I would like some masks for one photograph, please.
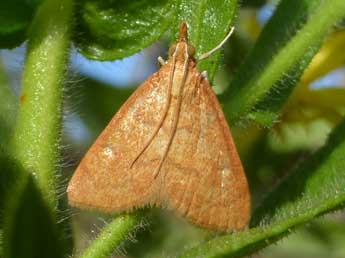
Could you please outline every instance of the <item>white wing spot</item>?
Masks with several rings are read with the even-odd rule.
[[[108,146],[109,147],[105,147],[103,150],[103,155],[109,158],[112,158],[114,155],[112,148]]]

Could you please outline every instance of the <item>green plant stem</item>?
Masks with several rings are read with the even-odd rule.
[[[315,43],[319,43],[327,34],[331,27],[345,15],[345,1],[341,0],[335,0],[333,1],[320,1],[319,6],[312,8],[311,14],[306,23],[297,33],[297,34],[288,41],[282,42],[282,46],[270,62],[263,67],[256,67],[251,74],[256,74],[258,69],[261,71],[257,76],[248,75],[250,80],[245,79],[243,84],[241,84],[243,81],[234,79],[234,83],[229,87],[230,97],[226,100],[225,109],[229,116],[230,120],[234,123],[248,115],[248,112],[254,111],[255,106],[274,88],[276,83],[281,79],[292,69],[294,65],[298,65],[302,67],[302,72],[309,61],[307,60],[303,62],[304,55],[309,51],[311,46],[315,46]],[[247,64],[255,62],[253,60],[248,60]],[[278,23],[271,27],[281,25]],[[244,65],[242,69],[247,69]],[[310,5],[315,5],[316,2]],[[292,84],[292,87],[296,84]],[[277,91],[280,89],[274,89]]]
[[[59,151],[62,116],[63,78],[65,72],[70,38],[71,22],[73,5],[72,0],[47,0],[40,7],[33,22],[30,32],[29,41],[23,76],[23,83],[17,120],[12,145],[14,154],[16,158],[26,170],[33,174],[37,184],[47,202],[53,211],[56,206],[56,183],[55,185],[56,174],[60,162]]]
[[[142,215],[141,212],[131,214],[121,215],[113,220],[113,221],[104,228],[100,234],[83,253],[79,258],[106,258],[110,256],[116,249],[128,236],[131,232],[135,231],[136,227],[139,227],[142,219]]]
[[[56,181],[60,160],[59,155],[62,113],[63,78],[66,68],[72,22],[73,6],[72,0],[46,0],[37,11],[30,29],[28,46],[22,81],[22,90],[19,102],[19,107],[13,134],[9,147],[11,158],[9,162],[12,166],[4,169],[5,178],[9,178],[12,182],[7,182],[7,189],[4,213],[4,233],[3,237],[4,247],[4,257],[29,258],[40,257],[61,258],[69,246],[67,242],[61,242],[68,237],[62,234],[61,224],[57,224],[58,214],[57,210],[58,204],[56,192],[57,185]]]

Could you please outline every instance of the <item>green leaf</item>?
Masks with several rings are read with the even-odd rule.
[[[231,122],[235,123],[242,119],[248,119],[252,111],[257,113],[262,110],[265,114],[277,113],[282,105],[286,100],[313,56],[317,51],[326,35],[335,23],[345,16],[345,2],[342,0],[326,1],[316,0],[282,0],[273,16],[263,30],[256,44],[239,69],[223,98],[225,102],[225,110]],[[256,117],[262,120],[262,116],[255,115],[250,116],[257,122],[261,121],[254,118]],[[263,121],[269,121],[269,118]]]
[[[117,1],[110,0],[104,1],[99,1],[83,0],[80,5],[78,30],[80,37],[75,38],[80,52],[88,58],[100,60],[109,60],[122,58],[135,53],[143,49],[159,39],[162,35],[169,27],[177,34],[180,22],[184,20],[188,22],[189,28],[190,42],[196,49],[197,56],[212,49],[220,43],[229,31],[237,6],[237,0],[215,1],[208,0],[196,1],[188,1],[184,0],[180,1],[167,0],[161,1],[156,0],[152,1],[142,0],[133,2]],[[208,71],[211,79],[212,79],[218,67],[220,54],[216,53],[211,57],[204,61],[200,62],[199,69]],[[172,39],[174,43],[176,38]]]
[[[237,9],[237,0],[192,0],[194,1],[186,0],[181,0],[181,4],[179,10],[178,21],[186,20],[188,25],[189,41],[196,49],[196,57],[200,56],[200,55],[209,51],[218,45],[225,37],[227,33],[228,33]],[[198,65],[199,71],[207,71],[211,82],[218,68],[220,57],[220,51],[215,53],[210,57],[202,61]],[[179,28],[176,24],[175,31]]]
[[[272,191],[254,213],[252,218],[251,225],[256,227],[249,230],[216,238],[204,244],[186,251],[179,257],[241,257],[254,253],[290,232],[294,227],[308,222],[314,218],[323,214],[343,207],[345,203],[345,175],[343,172],[345,169],[345,161],[344,157],[345,149],[345,119],[334,131],[331,135],[327,144],[292,172],[276,189]]]
[[[42,1],[43,0],[33,0],[29,1],[21,0],[2,0],[0,3],[0,48],[13,48],[19,45],[26,39],[27,35],[27,30],[29,26],[37,8]]]
[[[77,31],[79,32],[76,38],[77,47],[82,54],[91,59],[102,60],[108,60],[119,59],[133,54],[141,50],[150,45],[159,39],[172,23],[176,14],[178,1],[170,0],[151,0],[127,1],[123,0],[119,1],[109,0],[102,1],[86,0],[82,0],[79,5],[78,18],[78,26]]]

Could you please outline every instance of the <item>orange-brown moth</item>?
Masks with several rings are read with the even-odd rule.
[[[250,215],[250,195],[245,175],[225,117],[205,75],[197,70],[194,49],[187,41],[187,24],[182,22],[180,28],[178,42],[170,47],[170,58],[160,69],[146,80],[132,95],[119,110],[83,158],[71,180],[67,189],[69,202],[73,206],[107,212],[121,212],[148,205],[155,205],[172,209],[192,223],[205,228],[222,231],[228,231],[242,229],[247,225]],[[204,59],[213,51],[203,55]]]

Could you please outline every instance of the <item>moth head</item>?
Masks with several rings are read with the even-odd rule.
[[[195,51],[194,47],[188,44],[188,40],[187,23],[183,20],[180,25],[178,39],[177,43],[171,45],[169,49],[169,57],[171,57],[175,54],[176,57],[179,57],[179,60],[183,60],[186,58],[193,58],[195,53]]]
[[[195,48],[191,45],[185,43],[183,44],[179,43],[175,44],[177,43],[173,44],[172,44],[169,49],[169,57],[173,56],[173,55],[175,52],[178,45],[179,45],[179,50],[182,52],[184,52],[180,50],[186,47],[187,48],[188,56],[192,58],[194,57],[195,53]]]

